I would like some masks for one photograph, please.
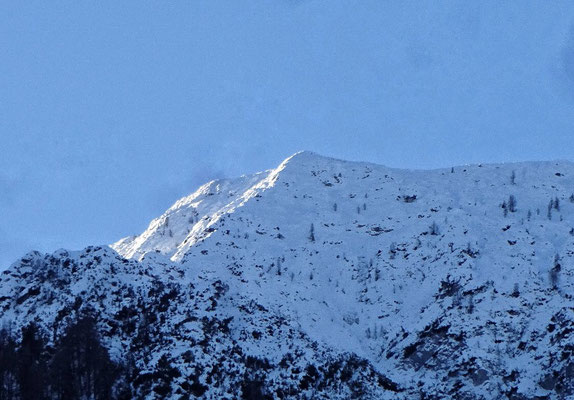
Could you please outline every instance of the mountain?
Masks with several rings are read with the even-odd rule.
[[[54,363],[79,321],[92,321],[95,336],[118,371],[104,395],[143,398],[202,398],[446,399],[553,399],[574,397],[574,302],[572,297],[574,244],[574,164],[566,161],[463,166],[429,171],[400,170],[363,162],[347,162],[301,151],[274,169],[240,178],[211,181],[186,198],[180,199],[141,234],[125,238],[107,247],[91,247],[77,253],[62,250],[50,255],[31,253],[12,265],[0,278],[0,315],[7,337],[14,336],[14,352],[22,351],[26,329],[32,325],[40,339],[48,376]]]

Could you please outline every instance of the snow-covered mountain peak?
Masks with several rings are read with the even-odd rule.
[[[307,150],[302,150],[288,157],[281,163],[277,169],[283,169],[289,165],[290,167],[303,169],[307,168],[312,165],[328,164],[329,163],[339,161],[343,161],[337,159],[321,155],[315,152]]]
[[[558,185],[573,183],[574,168],[570,162],[540,162],[463,166],[450,169],[425,171],[419,170],[414,171],[394,169],[370,163],[344,161],[321,156],[309,151],[301,151],[287,158],[278,167],[262,172],[233,179],[214,180],[203,185],[193,193],[179,200],[162,215],[152,221],[147,229],[138,236],[124,238],[110,246],[126,258],[139,258],[148,252],[160,252],[176,261],[181,260],[189,249],[212,234],[223,216],[230,215],[250,202],[258,202],[263,193],[274,187],[273,202],[263,202],[272,208],[290,207],[292,201],[288,198],[323,198],[322,205],[329,208],[339,201],[344,206],[353,203],[353,208],[365,206],[356,199],[359,194],[364,197],[375,186],[380,195],[387,194],[392,209],[397,209],[395,199],[403,197],[415,196],[420,200],[416,203],[432,208],[432,203],[441,207],[469,209],[469,205],[463,202],[460,196],[467,197],[467,203],[494,201],[486,198],[506,190],[508,195],[526,191],[521,199],[531,196],[532,190],[525,190],[525,182],[546,179]],[[263,205],[258,203],[257,212],[261,212]],[[500,205],[493,202],[489,207],[496,208]],[[553,195],[550,185],[547,195]],[[305,208],[305,212],[316,212]],[[419,207],[414,205],[408,210]],[[273,210],[265,210],[274,214]]]
[[[140,235],[122,239],[105,252],[91,248],[79,253],[31,254],[15,264],[1,280],[0,309],[20,326],[31,318],[59,323],[58,315],[73,307],[79,297],[103,312],[103,331],[121,344],[118,355],[127,352],[126,338],[118,339],[118,325],[128,332],[133,328],[130,318],[159,305],[161,334],[168,335],[171,349],[199,349],[195,344],[225,341],[228,350],[239,342],[243,353],[268,360],[275,382],[294,384],[284,376],[296,376],[298,388],[323,391],[325,398],[334,398],[318,386],[348,378],[331,379],[332,372],[345,370],[340,364],[317,367],[317,357],[340,360],[339,354],[353,354],[379,386],[362,376],[359,381],[380,391],[370,397],[356,392],[354,398],[450,398],[490,399],[495,392],[512,399],[565,398],[574,394],[573,364],[574,300],[574,164],[567,162],[530,162],[462,166],[433,170],[400,170],[369,163],[342,161],[303,151],[290,157],[273,169],[246,176],[209,182],[174,204]],[[299,367],[290,370],[293,355],[312,366],[301,379]],[[212,363],[212,349],[205,348],[195,356]],[[376,378],[367,365],[390,379]],[[155,354],[166,354],[165,346],[154,348]],[[212,336],[213,332],[225,332],[226,338]],[[297,390],[285,398],[297,398]],[[338,398],[353,398],[341,392]],[[316,375],[328,379],[318,383]],[[188,365],[174,358],[176,365]]]
[[[193,193],[177,201],[161,216],[153,220],[145,231],[137,236],[126,237],[111,245],[111,247],[127,258],[141,258],[145,253],[158,251],[170,257],[180,254],[198,241],[206,238],[211,231],[211,227],[219,220],[222,215],[231,213],[251,199],[257,197],[262,192],[274,186],[279,177],[287,177],[306,176],[305,172],[329,163],[330,159],[309,151],[301,151],[285,159],[277,168],[254,174],[232,179],[220,179],[211,181],[201,186]]]

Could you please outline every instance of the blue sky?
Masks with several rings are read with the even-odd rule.
[[[269,169],[294,152],[304,149],[339,158],[371,161],[395,167],[432,168],[465,163],[562,159],[574,160],[574,2],[489,2],[253,0],[249,1],[111,1],[1,2],[0,12],[0,268],[32,248],[44,251],[113,242],[121,237],[142,231],[149,221],[178,199],[209,179]]]

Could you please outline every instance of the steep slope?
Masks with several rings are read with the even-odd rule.
[[[15,333],[32,322],[37,325],[49,349],[57,346],[70,326],[86,316],[95,317],[99,334],[112,359],[123,366],[126,382],[130,387],[127,398],[180,398],[199,397],[225,399],[305,396],[325,399],[358,397],[391,399],[400,396],[401,388],[374,369],[369,363],[352,354],[337,352],[313,340],[298,328],[296,323],[272,313],[250,298],[229,296],[227,285],[220,280],[209,280],[199,277],[192,283],[185,280],[181,267],[153,254],[146,256],[140,261],[127,261],[109,248],[90,247],[80,252],[59,251],[50,256],[32,252],[5,271],[1,279],[0,311],[5,328]],[[10,398],[0,387],[3,398]],[[1,381],[6,382],[0,368]]]
[[[159,251],[171,257],[186,250],[198,241],[208,236],[211,231],[211,226],[218,221],[221,216],[231,212],[257,193],[256,189],[265,183],[269,177],[269,171],[250,176],[246,176],[233,180],[220,180],[212,181],[200,187],[195,193],[178,201],[160,217],[152,221],[146,231],[138,236],[124,238],[111,246],[119,253],[129,258],[137,258],[149,252]]]
[[[210,182],[188,197],[179,200],[140,235],[123,239],[110,246],[130,262],[101,249],[109,259],[128,268],[116,300],[96,306],[107,346],[120,356],[129,352],[130,335],[105,332],[118,309],[115,305],[129,286],[146,305],[158,302],[141,279],[195,288],[165,309],[163,335],[170,338],[172,348],[187,349],[186,342],[174,338],[194,336],[176,324],[190,315],[233,321],[219,331],[229,332],[226,341],[240,347],[243,354],[271,360],[267,373],[274,397],[311,397],[309,378],[282,376],[279,368],[287,354],[301,354],[299,372],[311,365],[319,371],[330,370],[321,363],[354,355],[365,372],[357,378],[361,391],[336,387],[322,371],[314,381],[313,392],[326,397],[421,398],[493,398],[493,393],[512,398],[562,398],[574,393],[571,333],[573,324],[572,259],[574,252],[574,164],[567,162],[540,162],[467,166],[431,171],[398,170],[368,163],[340,161],[303,151],[287,159],[276,169],[235,179]],[[20,261],[0,280],[0,309],[4,308],[3,320],[20,326],[33,319],[55,321],[58,310],[78,296],[91,305],[98,297],[89,284],[64,282],[53,292],[74,293],[49,306],[41,295],[46,277]],[[92,279],[106,287],[119,287],[110,280],[109,262],[91,261],[102,270]],[[198,302],[199,293],[217,298],[217,312]],[[213,352],[193,356],[205,363],[215,360]],[[53,255],[59,271],[63,255]],[[245,364],[237,361],[233,368],[245,371]],[[203,375],[195,380],[209,388]],[[157,345],[157,355],[170,346]],[[180,369],[185,367],[176,357],[172,360]],[[45,329],[54,331],[54,322],[49,322]],[[268,329],[275,324],[285,330]]]

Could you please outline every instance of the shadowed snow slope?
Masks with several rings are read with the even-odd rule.
[[[398,170],[367,163],[341,161],[301,151],[274,169],[241,178],[212,181],[176,203],[141,234],[121,240],[110,246],[124,258],[125,274],[139,276],[136,280],[123,279],[125,286],[147,285],[146,274],[160,281],[194,286],[209,294],[218,285],[225,287],[210,315],[233,319],[228,328],[245,353],[280,364],[290,346],[298,347],[305,365],[317,365],[319,359],[353,354],[383,376],[385,384],[358,397],[387,398],[493,398],[493,392],[512,398],[562,397],[574,394],[571,334],[574,330],[573,271],[574,241],[574,165],[569,162],[532,162],[492,165],[471,165],[431,171]],[[10,268],[12,278],[0,281],[0,308],[4,300],[5,320],[24,322],[38,315],[50,322],[58,308],[73,298],[46,306],[35,295],[26,297],[26,280],[34,272],[13,274],[24,267],[20,261]],[[166,325],[176,349],[186,347],[172,332],[191,306],[184,302],[165,317],[173,319]],[[125,339],[112,335],[108,346],[121,355],[127,351]],[[77,283],[71,293],[84,296],[92,290]],[[110,282],[104,267],[93,279]],[[331,387],[318,392],[332,398],[338,390]],[[103,314],[116,307],[113,302],[100,306]],[[268,329],[273,319],[285,329]],[[313,395],[299,387],[299,398]],[[340,391],[341,398],[358,394]],[[361,382],[368,387],[372,382],[363,377]],[[106,250],[108,257],[118,257]]]

